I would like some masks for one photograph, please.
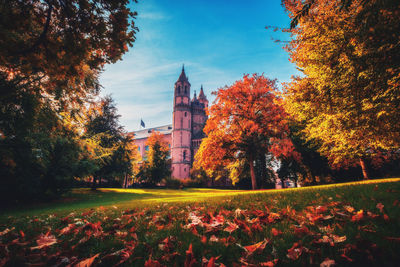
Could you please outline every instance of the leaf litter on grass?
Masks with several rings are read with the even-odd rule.
[[[341,194],[337,197],[326,188],[326,197],[322,191],[313,196],[300,192],[295,199],[292,195],[278,194],[268,195],[263,193],[253,196],[237,196],[216,202],[173,203],[125,209],[110,207],[101,207],[80,213],[75,212],[63,216],[55,214],[45,217],[31,217],[11,218],[12,224],[1,224],[0,233],[0,265],[13,265],[15,262],[37,266],[53,265],[62,266],[125,266],[254,266],[297,265],[331,266],[335,265],[373,265],[378,266],[383,262],[394,266],[399,257],[396,252],[400,247],[400,237],[398,228],[399,222],[400,207],[392,204],[398,196],[393,188],[391,192],[369,191],[380,196],[376,202],[362,206],[360,202],[351,201],[350,194]]]

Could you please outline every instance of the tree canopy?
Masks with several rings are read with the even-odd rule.
[[[271,80],[261,75],[254,74],[251,76],[245,75],[242,80],[237,81],[231,86],[220,89],[213,93],[217,96],[215,101],[208,111],[209,116],[204,131],[207,136],[203,141],[195,157],[195,167],[202,168],[211,176],[221,176],[228,171],[234,183],[244,163],[249,165],[253,189],[257,188],[256,170],[253,163],[260,158],[265,162],[265,155],[271,153],[276,156],[293,152],[293,146],[288,136],[289,129],[286,122],[286,113],[280,104],[281,100],[277,95],[278,91],[275,80]],[[265,169],[265,165],[261,168]]]
[[[287,48],[291,60],[304,75],[295,77],[285,87],[286,110],[298,120],[306,125],[304,132],[309,140],[314,139],[321,143],[320,152],[329,158],[332,164],[342,166],[359,162],[363,168],[364,178],[368,177],[364,161],[382,151],[392,151],[400,148],[400,127],[398,123],[400,116],[399,108],[400,100],[400,22],[400,3],[396,1],[350,1],[344,9],[342,1],[319,0],[314,1],[306,14],[298,18],[298,26],[292,30],[293,38]],[[292,19],[303,9],[303,0],[288,0],[283,2]]]
[[[170,168],[169,155],[169,146],[167,141],[162,133],[155,131],[153,131],[146,141],[145,145],[148,149],[146,152],[146,157],[139,169],[137,176],[139,181],[149,184],[154,185],[158,184],[163,179],[168,177],[171,173]]]

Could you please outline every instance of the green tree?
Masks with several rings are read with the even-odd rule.
[[[147,158],[142,164],[139,169],[137,176],[138,180],[140,181],[154,186],[159,183],[163,179],[169,177],[171,173],[170,169],[169,154],[169,148],[168,143],[165,138],[161,133],[154,131],[146,141],[146,146],[148,147],[148,151],[146,153]]]
[[[98,181],[100,187],[102,180],[107,180],[110,185],[114,182],[116,177],[119,177],[125,173],[126,169],[121,167],[124,161],[122,158],[124,157],[124,146],[120,146],[125,140],[123,127],[119,123],[119,119],[120,115],[117,114],[117,109],[113,100],[110,96],[106,96],[96,103],[90,108],[86,126],[85,138],[98,141],[94,143],[95,155],[99,168],[93,175],[92,189],[96,189]]]
[[[61,180],[69,180],[76,175],[85,175],[96,169],[89,155],[85,150],[86,145],[79,133],[67,127],[63,118],[69,117],[75,120],[87,102],[100,88],[98,77],[105,64],[117,62],[134,42],[137,29],[134,24],[135,13],[128,10],[128,0],[104,0],[100,1],[88,0],[43,0],[23,1],[0,1],[0,154],[0,185],[2,196],[9,199],[30,198],[42,195],[43,189],[52,187],[46,187],[43,182],[57,186],[65,186],[50,179]],[[60,174],[55,174],[57,168],[51,164],[66,162],[61,155],[64,149],[69,152],[65,153],[65,157],[70,159],[71,169],[59,168]],[[83,164],[75,164],[75,159]]]

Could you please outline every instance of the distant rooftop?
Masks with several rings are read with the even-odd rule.
[[[173,133],[172,132],[172,124],[170,124],[166,125],[157,127],[144,129],[142,130],[134,131],[135,137],[133,138],[137,139],[141,139],[146,138],[150,136],[152,132],[156,131],[161,133],[165,135]]]

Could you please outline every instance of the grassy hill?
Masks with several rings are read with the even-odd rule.
[[[157,266],[161,265],[174,266],[239,266],[243,265],[258,266],[287,266],[331,264],[348,265],[397,266],[400,258],[400,179],[386,179],[361,182],[291,189],[250,191],[205,189],[164,190],[158,189],[103,189],[93,192],[89,189],[76,189],[64,199],[54,203],[28,206],[2,212],[0,216],[0,265],[12,266],[30,263],[65,266],[69,264],[86,263],[101,266],[123,265],[132,266]]]

